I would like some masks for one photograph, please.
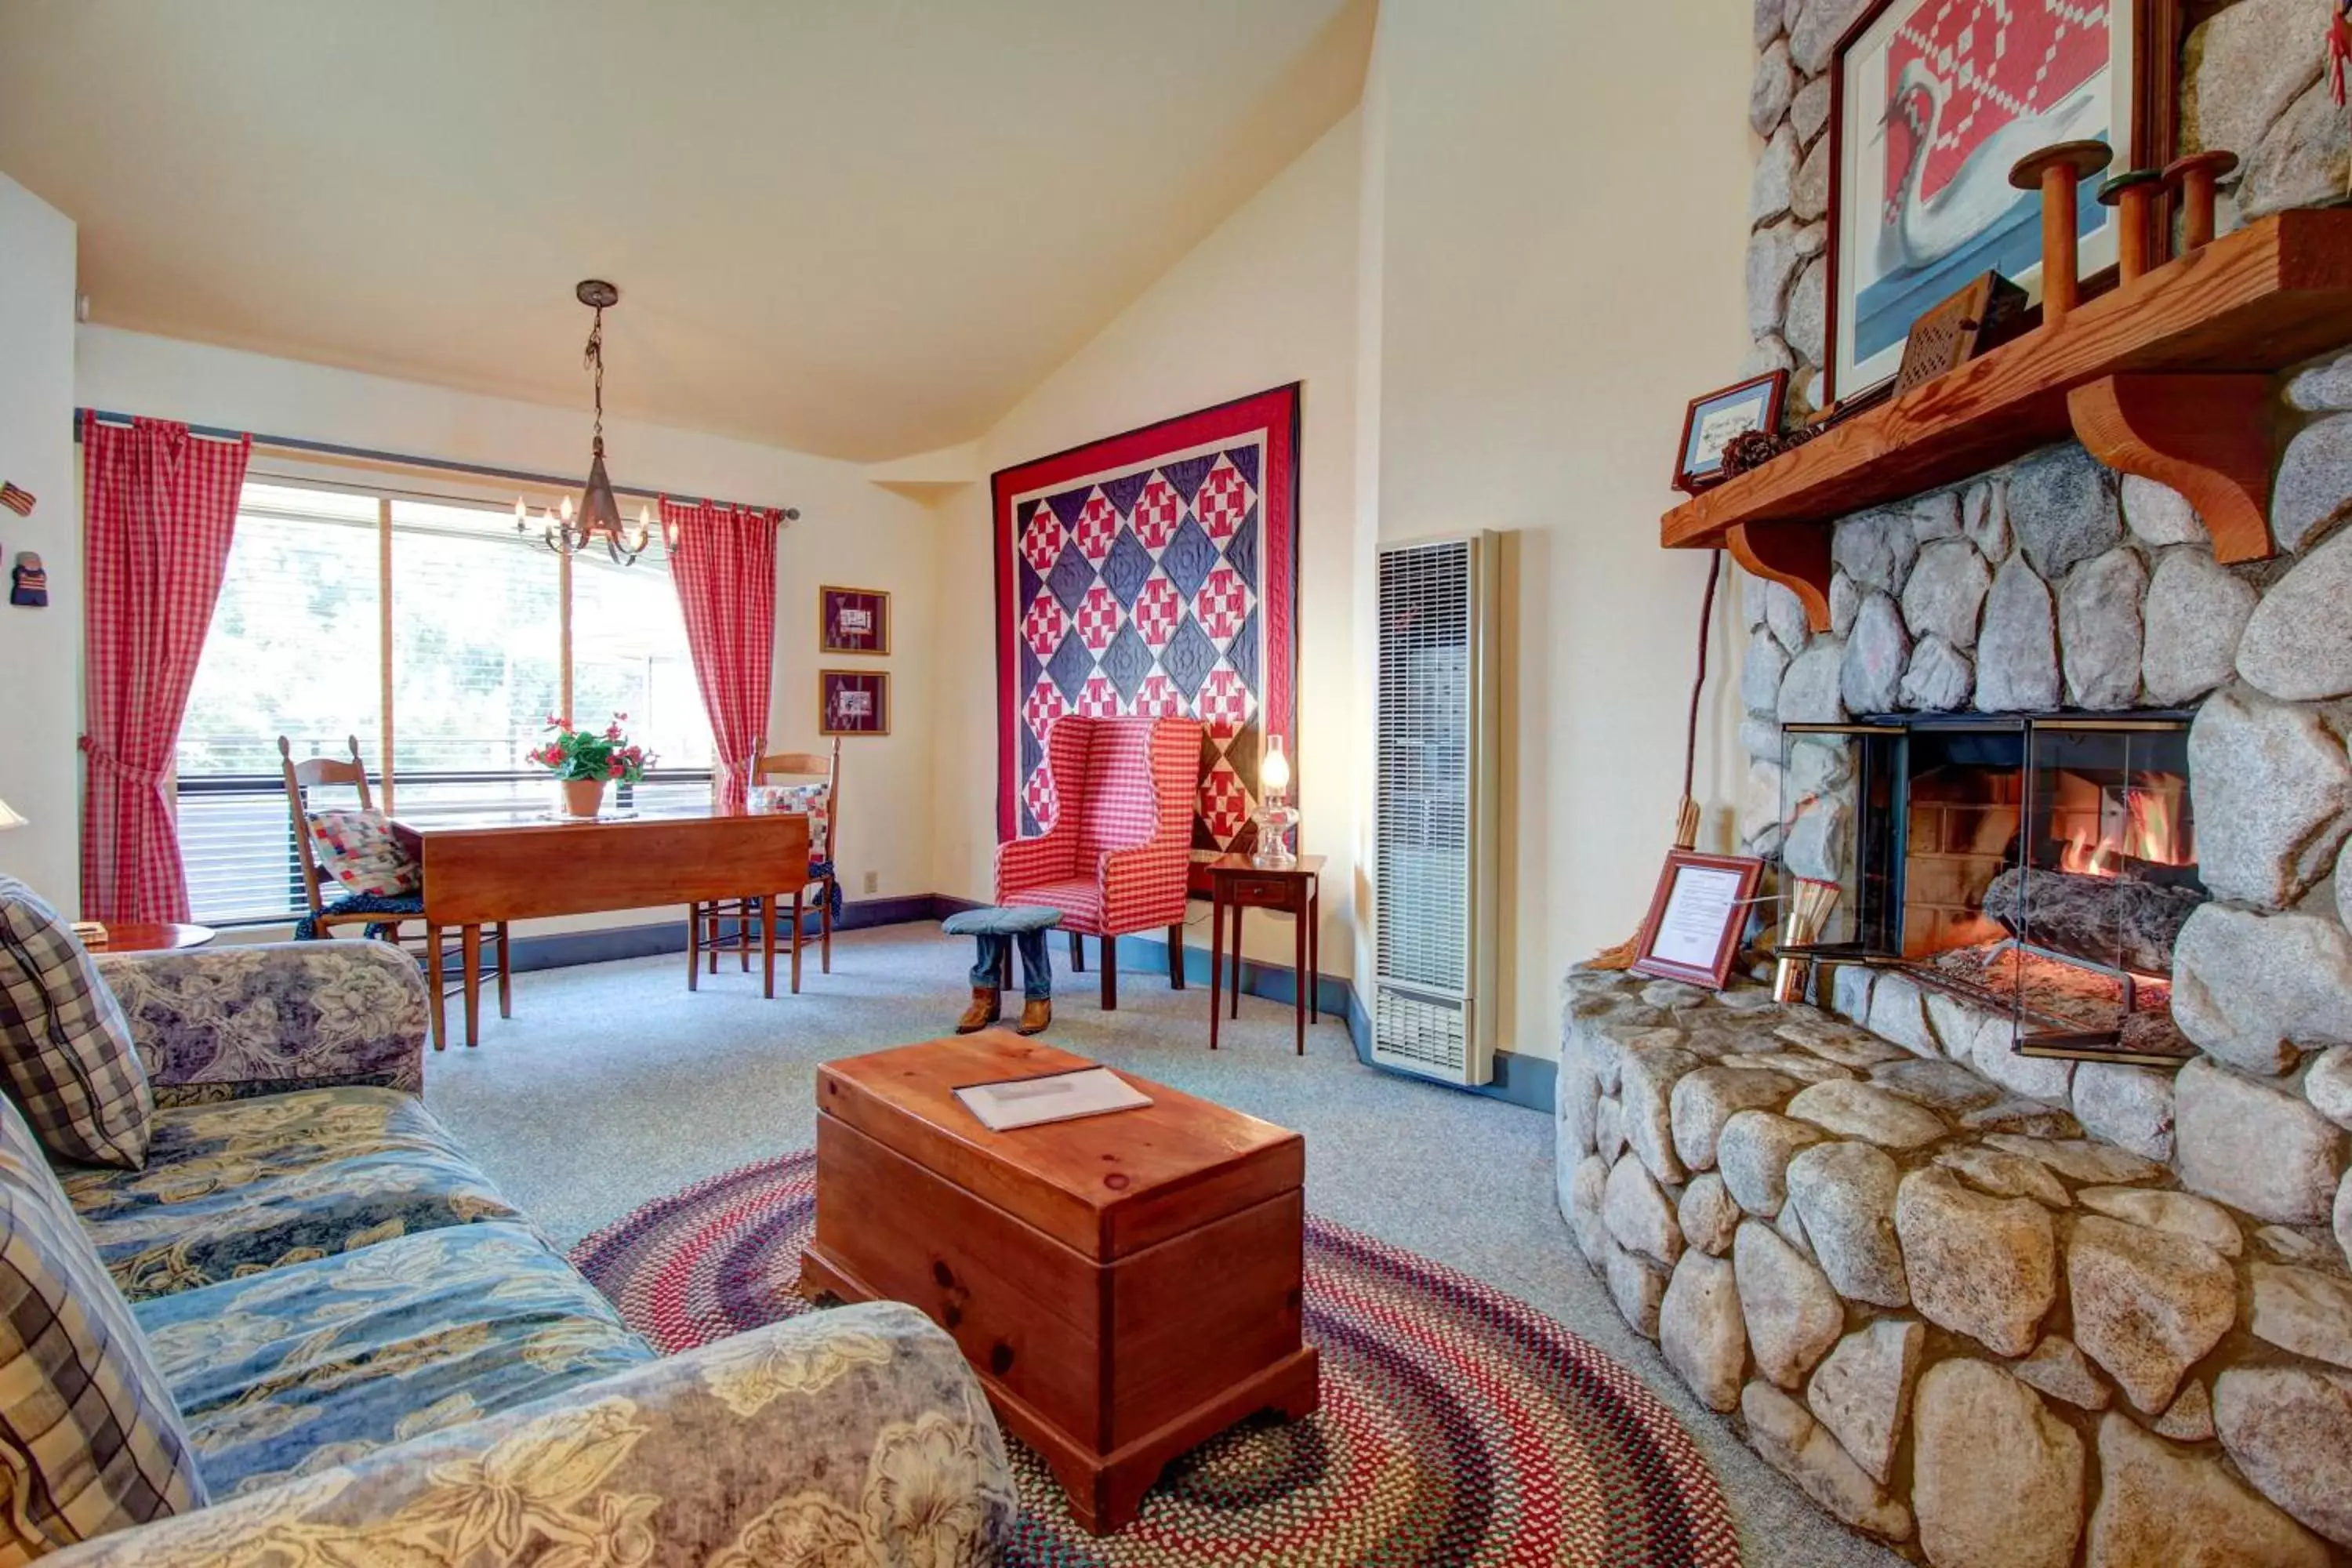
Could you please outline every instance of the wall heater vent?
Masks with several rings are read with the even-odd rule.
[[[1379,679],[1376,716],[1375,963],[1372,1060],[1377,1064],[1463,1086],[1492,1081],[1496,1001],[1497,644],[1497,536],[1480,533],[1382,546],[1378,572]]]

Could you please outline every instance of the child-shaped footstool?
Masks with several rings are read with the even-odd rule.
[[[970,975],[972,1000],[956,1026],[959,1034],[973,1033],[997,1021],[1001,1015],[1001,993],[1012,981],[1012,947],[1017,943],[1023,963],[1024,1000],[1016,1032],[1025,1036],[1038,1035],[1051,1025],[1051,973],[1044,933],[1060,923],[1061,912],[1046,907],[982,907],[957,912],[942,923],[948,934],[974,936],[978,953]]]

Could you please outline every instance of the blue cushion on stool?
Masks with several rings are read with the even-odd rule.
[[[1012,935],[1054,928],[1061,922],[1062,912],[1047,907],[984,907],[961,911],[948,918],[941,927],[946,933],[956,935]]]

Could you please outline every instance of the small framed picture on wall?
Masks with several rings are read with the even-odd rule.
[[[887,735],[890,731],[889,710],[889,677],[887,672],[822,668],[818,672],[821,735]]]
[[[826,585],[819,588],[820,604],[821,653],[828,654],[882,656],[890,652],[889,596],[887,592]]]

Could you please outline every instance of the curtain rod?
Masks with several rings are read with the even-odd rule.
[[[249,438],[257,446],[286,451],[341,458],[566,489],[578,489],[585,479],[299,438],[251,434]],[[99,409],[76,409],[74,416],[74,439],[80,441],[85,414],[110,426],[129,427],[134,416]],[[189,435],[202,438],[233,441],[247,437],[248,433],[226,428],[189,425]],[[720,500],[713,504],[756,511],[777,511],[784,521],[797,521],[802,514],[796,507],[772,508]],[[614,484],[614,494],[656,500],[668,492]]]

